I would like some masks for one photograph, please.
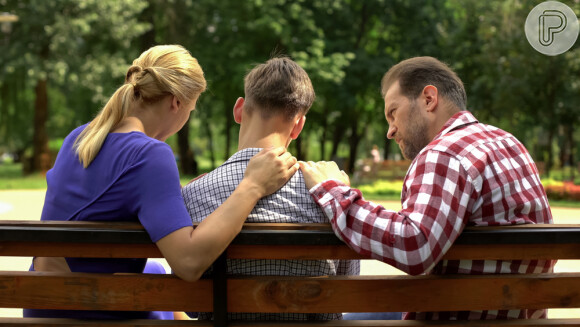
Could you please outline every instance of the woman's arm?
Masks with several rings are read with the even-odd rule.
[[[241,182],[228,199],[217,209],[199,224],[195,230],[191,227],[182,228],[171,233],[158,241],[157,245],[176,275],[185,280],[190,281],[196,281],[224,250],[240,231],[245,220],[255,206],[259,199],[276,191],[285,184],[290,177],[299,169],[295,159],[284,148],[267,149],[263,150],[251,159]]]

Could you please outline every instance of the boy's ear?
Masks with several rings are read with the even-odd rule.
[[[241,124],[242,120],[243,107],[245,102],[244,98],[243,97],[239,97],[234,105],[233,110],[234,119],[236,123]]]
[[[298,120],[297,119],[292,130],[290,134],[291,139],[296,139],[299,135],[301,132],[303,128],[305,123],[306,118],[303,114]]]

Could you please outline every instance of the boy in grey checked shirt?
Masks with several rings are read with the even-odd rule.
[[[193,222],[199,222],[219,207],[230,195],[242,179],[249,160],[263,148],[273,146],[288,146],[292,140],[297,138],[305,124],[305,115],[313,103],[315,96],[311,82],[306,72],[297,64],[288,58],[274,58],[253,68],[245,77],[245,98],[238,98],[233,109],[234,119],[240,126],[238,151],[217,169],[191,182],[182,189],[182,193]],[[328,222],[320,208],[314,202],[305,185],[302,172],[298,171],[279,191],[260,200],[247,218],[247,222],[314,223]],[[318,276],[327,275],[359,275],[359,260],[228,260],[228,273],[246,275]],[[341,319],[340,313],[317,314],[285,314],[247,313],[242,314],[228,313],[229,319],[253,320],[258,319],[281,320],[318,320]],[[211,313],[200,313],[199,319],[211,319]]]

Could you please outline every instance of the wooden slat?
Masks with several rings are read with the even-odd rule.
[[[372,321],[368,320],[364,321],[351,321],[341,320],[318,322],[309,321],[299,322],[233,322],[227,325],[233,327],[248,327],[252,326],[259,327],[303,327],[307,326],[328,327],[420,327],[427,326],[450,327],[466,326],[491,327],[506,326],[531,327],[554,326],[580,327],[580,319],[557,319],[549,320],[528,319],[524,320],[503,320],[471,321],[467,322],[463,321],[403,321],[381,320]]]
[[[318,246],[313,245],[305,246],[259,245],[229,245],[227,252],[228,259],[318,259],[366,259],[366,257],[357,253],[344,244],[341,245],[329,246],[322,245]]]
[[[462,245],[458,244],[452,246],[450,250],[443,256],[443,260],[473,259],[471,260],[511,260],[515,259],[522,260],[551,259],[580,259],[580,244],[521,244],[499,245]],[[345,245],[327,246],[279,246],[237,245],[233,244],[228,249],[228,258],[233,259],[327,259],[368,259],[370,258],[357,253]]]
[[[322,322],[314,321],[286,322],[267,321],[253,322],[232,322],[227,325],[231,327],[303,327],[307,326],[320,327],[406,327],[437,326],[441,327],[476,326],[486,326],[490,327],[503,326],[533,327],[552,326],[557,326],[580,327],[580,319],[568,319],[536,320],[530,319],[528,320],[471,321],[467,324],[463,321],[450,321],[446,322],[432,321],[385,321],[381,320],[373,321],[326,321]],[[23,326],[34,327],[57,326],[94,326],[125,327],[132,326],[136,327],[155,326],[173,326],[177,327],[198,326],[213,326],[211,322],[207,321],[168,321],[142,320],[110,321],[72,320],[68,319],[4,318],[0,318],[0,326]]]
[[[505,245],[491,244],[473,245],[457,244],[453,245],[443,258],[445,260],[472,259],[473,260],[525,260],[548,259],[580,259],[580,238],[579,243],[569,244],[513,244]]]
[[[70,227],[81,228],[112,229],[144,230],[143,226],[136,222],[126,222],[120,221],[110,222],[88,221],[54,221],[26,220],[0,220],[0,226],[27,227]],[[330,223],[246,223],[242,226],[244,230],[332,230]],[[497,230],[498,228],[507,229],[527,229],[550,228],[578,228],[580,225],[576,224],[523,224],[521,225],[493,226],[474,226],[466,227],[465,230]]]
[[[119,327],[134,327],[157,326],[186,327],[208,327],[213,326],[211,321],[183,320],[148,320],[142,319],[120,320],[83,320],[59,318],[0,318],[0,326],[16,326],[39,327],[50,327],[65,326],[69,327],[78,326],[96,326]]]
[[[53,220],[49,221],[29,220],[0,220],[0,226],[11,227],[55,227],[78,228],[109,229],[140,230],[145,231],[143,226],[136,222],[124,222],[120,221],[110,222],[86,221],[57,221]],[[331,231],[332,229],[330,223],[245,223],[243,227],[244,230],[327,230]],[[192,225],[197,226],[198,222]]]
[[[388,327],[418,327],[427,326],[450,327],[466,326],[491,327],[507,326],[530,327],[557,326],[580,327],[580,319],[553,319],[549,320],[529,319],[524,320],[471,321],[467,323],[464,321],[390,321],[384,320],[368,321],[347,321],[343,320],[325,321],[261,321],[257,322],[249,321],[233,321],[228,324],[229,327],[310,327],[379,327],[383,326]],[[113,321],[97,320],[99,321],[64,319],[34,318],[0,318],[0,326],[20,326],[37,327],[60,326],[91,326],[125,327],[132,326],[136,327],[155,326],[162,326],[185,327],[191,326],[204,327],[212,326],[211,321],[203,321],[193,320],[185,321],[133,320]]]
[[[60,221],[52,220],[48,221],[32,220],[0,220],[0,226],[5,227],[54,227],[79,228],[108,229],[142,230],[144,231],[144,227],[140,224],[135,222],[126,222],[120,221],[110,222],[88,221]]]
[[[479,309],[546,308],[580,308],[580,273],[563,273],[550,275],[501,275],[469,276],[459,275],[439,277],[435,276],[372,276],[300,277],[266,277],[229,278],[228,283],[228,312],[294,312],[298,313],[337,312],[424,311],[437,311]],[[0,308],[24,307],[42,309],[57,308],[75,310],[119,310],[212,311],[212,282],[208,280],[189,283],[168,275],[53,273],[23,272],[0,272]]]
[[[339,320],[324,322],[301,322],[287,323],[283,322],[245,323],[232,323],[227,326],[234,327],[247,327],[251,326],[262,327],[302,327],[309,326],[332,327],[416,327],[430,326],[447,327],[469,326],[490,327],[507,326],[530,327],[555,326],[570,326],[580,327],[580,319],[559,319],[549,320],[528,319],[524,320],[507,320],[485,321],[471,321],[467,322],[463,321],[394,321],[390,320],[364,321],[351,321]]]
[[[345,276],[308,278],[302,279],[295,277],[258,277],[242,279],[229,279],[228,284],[228,311],[233,312],[302,312],[306,313],[329,312],[438,311],[491,309],[540,308],[580,308],[580,273],[565,273],[565,274],[469,276],[465,275],[427,276]]]
[[[49,242],[0,242],[0,256],[30,256],[104,258],[161,258],[162,254],[154,244],[63,243]],[[546,259],[580,259],[580,244],[521,244],[499,245],[462,245],[458,244],[452,246],[442,259],[451,260],[463,259],[484,260],[502,260],[519,259],[523,260]],[[353,251],[345,245],[327,246],[314,246],[238,245],[232,244],[228,249],[228,258],[233,259],[361,259],[368,258]]]
[[[213,297],[211,280],[200,280],[196,282],[186,282],[175,276],[169,275],[139,274],[114,274],[60,273],[32,272],[6,272],[0,271],[0,307],[11,308],[52,309],[58,308],[68,310],[115,310],[148,311],[154,310],[167,311],[212,311],[212,301]]]
[[[92,243],[68,243],[46,242],[0,242],[0,256],[33,256],[56,257],[102,258],[162,258],[163,256],[155,244],[120,244],[100,243],[96,244]]]

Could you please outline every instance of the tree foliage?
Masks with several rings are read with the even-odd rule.
[[[354,167],[357,158],[366,157],[373,143],[382,146],[385,156],[397,156],[398,148],[384,138],[387,129],[379,87],[381,77],[391,65],[409,57],[421,55],[434,56],[448,63],[464,81],[468,95],[468,106],[481,121],[493,124],[512,132],[530,148],[537,161],[546,161],[548,165],[575,165],[577,161],[579,82],[580,61],[576,45],[564,55],[549,57],[536,52],[526,41],[523,25],[528,13],[539,2],[530,0],[488,1],[464,0],[271,0],[226,1],[222,0],[89,0],[28,1],[0,0],[1,10],[20,15],[20,20],[4,38],[0,53],[0,151],[31,151],[34,141],[35,102],[38,111],[39,81],[46,81],[48,115],[46,123],[49,138],[62,138],[71,128],[89,120],[122,80],[128,63],[142,51],[155,44],[178,43],[189,49],[203,67],[209,86],[189,124],[174,144],[184,167],[193,167],[199,158],[206,158],[215,166],[235,151],[238,130],[231,114],[236,97],[243,96],[243,76],[256,64],[278,55],[290,56],[306,69],[313,81],[317,99],[307,116],[307,123],[300,137],[290,148],[300,159],[340,159],[348,170]],[[578,12],[580,4],[565,2]]]

